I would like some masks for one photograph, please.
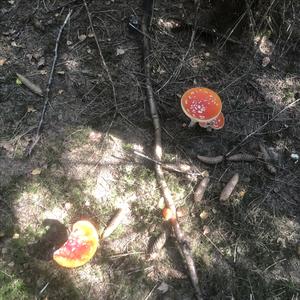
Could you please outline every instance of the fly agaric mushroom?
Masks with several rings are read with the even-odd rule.
[[[175,215],[170,208],[166,207],[164,207],[162,211],[162,214],[163,218],[165,221],[174,220],[176,219]]]
[[[224,114],[221,112],[215,119],[210,122],[199,122],[199,126],[205,128],[212,128],[216,130],[222,129],[224,127],[225,121]]]
[[[221,113],[222,107],[222,103],[220,97],[213,91],[207,88],[192,88],[185,92],[181,99],[181,106],[184,112],[191,120],[189,127],[193,126],[198,122],[209,122],[213,120]]]
[[[60,265],[64,267],[71,268],[75,268],[83,265],[89,261],[94,255],[97,249],[98,243],[98,235],[96,229],[91,222],[82,220],[77,222],[73,226],[72,231],[66,242],[59,249],[55,251],[53,255],[53,259]]]

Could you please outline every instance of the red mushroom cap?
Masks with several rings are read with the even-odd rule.
[[[207,88],[192,88],[185,92],[181,99],[181,106],[185,114],[192,120],[204,122],[209,122],[216,118],[220,113],[222,109],[222,103],[220,97],[213,91]]]
[[[221,112],[213,121],[212,120],[210,125],[213,129],[218,130],[223,128],[225,123],[225,119],[223,113]],[[200,123],[199,125],[201,126]]]

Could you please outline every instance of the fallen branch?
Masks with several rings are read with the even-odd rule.
[[[145,8],[142,24],[143,40],[144,62],[144,68],[146,83],[147,96],[153,122],[155,139],[154,146],[154,158],[157,162],[161,162],[162,154],[161,129],[156,103],[154,97],[151,81],[151,68],[149,60],[150,54],[150,43],[148,29],[152,13],[153,1],[151,0],[144,0]],[[197,299],[203,299],[199,285],[198,278],[190,247],[180,228],[178,221],[175,219],[170,222],[174,231],[181,253],[185,260],[192,284],[195,290]],[[165,206],[170,208],[176,217],[176,208],[172,196],[165,179],[162,167],[160,163],[155,163],[155,168],[157,181],[165,202]]]
[[[45,114],[48,106],[49,100],[49,96],[51,87],[53,80],[53,76],[58,56],[58,49],[61,37],[63,30],[69,19],[72,13],[72,10],[70,10],[63,23],[59,31],[57,36],[56,41],[54,52],[54,57],[46,89],[45,98],[44,104],[41,116],[37,129],[35,138],[30,146],[28,151],[28,155],[32,155],[31,154],[34,148],[40,139],[42,126],[44,121]]]
[[[195,172],[189,171],[193,169],[192,168],[190,165],[184,164],[176,164],[168,163],[160,161],[155,160],[148,156],[142,153],[135,150],[134,149],[133,153],[138,156],[142,157],[145,159],[157,164],[161,165],[163,169],[174,172],[181,173],[192,176],[204,176],[204,173],[206,172],[198,173],[200,172]]]

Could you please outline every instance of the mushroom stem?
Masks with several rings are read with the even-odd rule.
[[[197,123],[197,121],[192,119],[191,120],[188,126],[189,128],[194,127]]]

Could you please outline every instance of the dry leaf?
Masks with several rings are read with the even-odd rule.
[[[42,169],[40,168],[34,168],[36,169],[32,170],[31,174],[34,175],[40,175],[42,171]]]
[[[116,53],[117,56],[125,54],[126,51],[122,48],[117,48]]]
[[[32,105],[28,105],[27,110],[28,113],[32,112],[36,112],[37,111]]]

